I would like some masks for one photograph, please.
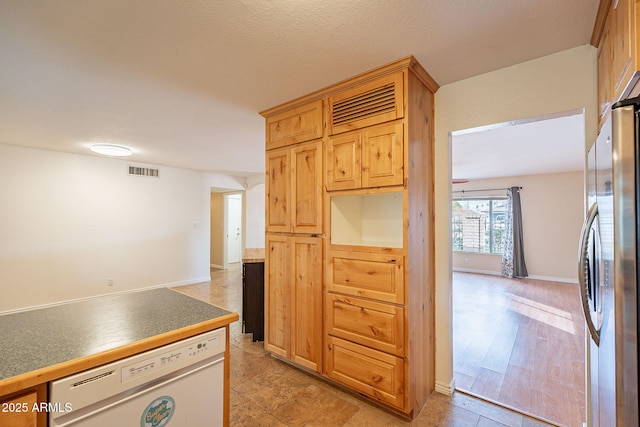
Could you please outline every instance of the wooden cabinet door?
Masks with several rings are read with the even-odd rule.
[[[46,427],[47,423],[47,411],[33,411],[34,406],[42,402],[47,402],[47,397],[46,384],[42,384],[26,390],[9,395],[0,397],[0,402],[2,406],[0,409],[0,426],[5,427]]]
[[[265,349],[269,351],[284,357],[290,357],[290,325],[291,319],[290,315],[291,309],[291,269],[290,265],[291,259],[290,238],[286,236],[272,235],[267,235],[265,245]]]
[[[610,103],[612,99],[612,87],[610,70],[611,58],[611,52],[610,37],[608,21],[604,28],[597,54],[598,105],[599,122],[600,126],[604,122],[604,118],[608,111],[611,105]]]
[[[402,121],[374,126],[358,131],[347,133],[329,138],[327,146],[327,190],[345,190],[372,187],[402,185],[404,181],[404,137]]]
[[[266,152],[266,222],[265,227],[267,232],[289,232],[291,228],[291,212],[290,205],[291,195],[290,150],[286,148]]]
[[[610,24],[609,29],[612,59],[611,64],[611,77],[613,85],[613,101],[618,100],[625,90],[635,71],[634,57],[635,47],[635,37],[633,37],[635,24],[635,20],[632,14],[634,7],[634,0],[619,0],[613,2],[609,18]]]
[[[323,100],[317,100],[289,110],[282,112],[266,119],[266,149],[268,150],[319,138],[323,137]]]
[[[323,211],[322,206],[323,195],[322,180],[323,173],[322,162],[322,140],[317,140],[291,148],[292,174],[291,184],[292,200],[292,232],[297,233],[319,234],[323,233],[322,220]]]
[[[399,185],[403,184],[404,171],[403,134],[403,126],[401,122],[375,126],[364,130],[363,134],[362,151],[362,187],[373,187]]]
[[[327,190],[343,190],[361,188],[361,132],[352,132],[330,138],[327,144],[327,157],[326,161],[327,173]]]
[[[296,237],[291,239],[293,247],[292,296],[292,360],[300,365],[317,372],[321,372],[322,364],[322,272],[322,238],[306,238]]]
[[[265,268],[265,349],[295,362],[313,371],[321,372],[322,358],[322,239],[311,237],[297,237],[277,235],[266,235]]]

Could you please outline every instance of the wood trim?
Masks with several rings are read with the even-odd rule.
[[[411,62],[409,68],[422,83],[434,94],[436,93],[440,86],[438,84],[428,73],[417,60],[413,57],[411,57]]]
[[[0,396],[16,392],[92,368],[137,354],[206,332],[225,327],[239,319],[239,313],[232,313],[214,319],[138,341],[134,343],[96,354],[72,360],[5,379],[0,381]]]
[[[416,415],[435,388],[435,290],[434,187],[433,167],[434,137],[434,114],[435,96],[419,82],[417,76],[409,73],[407,104],[411,113],[406,132],[406,162],[407,186],[405,206],[406,231],[407,263],[406,275],[407,291],[405,305],[405,313],[407,325],[407,348],[406,382],[408,393],[407,413]]]
[[[590,42],[591,45],[597,48],[599,46],[600,40],[602,36],[609,11],[613,0],[600,0],[600,2],[594,25]]]
[[[417,60],[411,55],[388,64],[343,80],[335,84],[313,92],[309,94],[260,112],[258,113],[266,118],[287,110],[318,99],[326,97],[343,90],[357,86],[380,77],[400,71],[409,68],[431,89],[435,92],[439,87],[435,81],[417,61]]]
[[[227,325],[226,329],[225,340],[226,340],[224,362],[224,384],[223,407],[223,426],[229,427],[230,423],[230,329]]]

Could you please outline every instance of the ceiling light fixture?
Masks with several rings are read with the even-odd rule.
[[[118,156],[120,157],[125,156],[129,156],[133,154],[132,150],[127,147],[119,145],[99,143],[100,144],[93,144],[90,148],[93,152],[109,156]]]

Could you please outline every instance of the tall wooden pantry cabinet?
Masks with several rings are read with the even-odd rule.
[[[418,62],[410,56],[262,112],[266,122],[265,348],[277,357],[355,391],[362,396],[409,418],[415,417],[435,388],[433,172],[434,93],[439,87]]]

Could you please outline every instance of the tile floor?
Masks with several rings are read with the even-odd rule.
[[[352,394],[344,391],[272,357],[264,351],[262,342],[252,342],[251,335],[242,333],[241,321],[231,325],[230,423],[232,427],[241,426],[362,426],[370,427],[383,426],[496,427],[500,426],[519,427],[538,427],[550,425],[458,392],[451,397],[434,393],[415,420],[408,421],[384,410]],[[212,282],[179,287],[174,289],[192,296],[240,313],[242,305],[242,285],[240,265],[236,265],[227,270],[212,270]]]

